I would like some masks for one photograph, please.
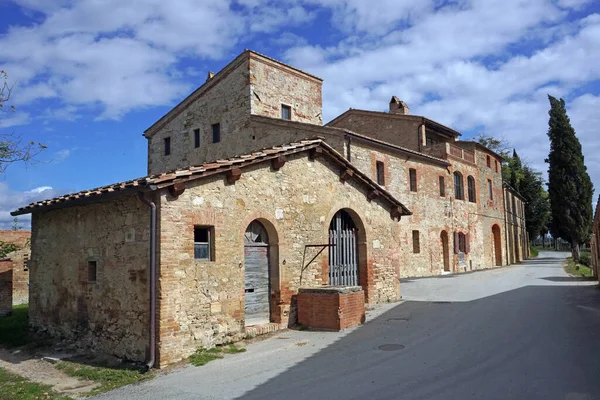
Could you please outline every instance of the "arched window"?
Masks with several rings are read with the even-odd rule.
[[[460,200],[464,200],[464,186],[463,177],[461,173],[459,172],[454,172],[454,182],[455,198]]]
[[[471,202],[475,203],[476,202],[476,198],[475,179],[471,176],[470,175],[467,179],[468,187],[468,198],[469,202]]]

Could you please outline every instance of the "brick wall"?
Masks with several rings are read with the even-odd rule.
[[[13,281],[12,286],[13,290],[12,299],[13,305],[16,305],[28,303],[29,289],[29,272],[27,264],[31,251],[29,244],[29,240],[32,232],[24,230],[0,230],[0,241],[9,243],[13,243],[19,246],[19,250],[7,254],[6,258],[12,260],[13,264],[13,268],[12,277]]]
[[[8,316],[12,313],[13,299],[13,264],[11,260],[0,260],[0,317]]]
[[[148,278],[149,232],[149,208],[134,196],[99,203],[32,214],[32,227],[30,271],[31,288],[29,310],[30,325],[35,329],[42,330],[53,336],[76,339],[83,345],[135,361],[144,361],[148,339],[148,305],[149,301]],[[88,281],[88,263],[96,263],[96,282]]]
[[[303,325],[312,329],[338,331],[362,324],[365,320],[365,309],[364,292],[361,290],[351,290],[351,288],[324,288],[322,289],[300,289],[298,296],[298,322]]]

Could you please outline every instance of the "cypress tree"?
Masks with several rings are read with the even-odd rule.
[[[522,163],[515,149],[513,149],[513,154],[512,158],[508,163],[510,170],[510,178],[509,183],[511,187],[520,192],[521,181],[523,177]]]
[[[585,165],[581,145],[571,125],[566,110],[565,102],[562,98],[558,100],[552,96],[548,96],[550,102],[548,135],[550,140],[550,152],[547,161],[549,165],[549,178],[548,189],[551,204],[552,224],[552,230],[562,238],[570,242],[574,261],[578,262],[580,257],[579,245],[590,238],[593,216],[592,203],[593,187]]]

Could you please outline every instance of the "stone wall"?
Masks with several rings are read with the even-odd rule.
[[[7,254],[5,257],[13,261],[13,268],[12,277],[13,281],[12,286],[12,299],[13,305],[18,305],[28,303],[29,289],[29,270],[27,265],[31,251],[29,242],[31,235],[31,231],[21,230],[0,230],[0,241],[9,243],[13,243],[19,246],[19,250]]]
[[[0,260],[0,317],[8,316],[12,313],[13,299],[13,261],[4,259],[6,260]]]
[[[504,195],[506,218],[506,234],[508,257],[508,263],[511,264],[523,261],[529,257],[529,243],[527,231],[526,231],[524,202],[513,190],[505,186]]]
[[[94,204],[34,213],[32,217],[32,226],[30,271],[31,287],[29,310],[30,325],[35,329],[45,331],[53,336],[78,340],[83,345],[88,345],[107,353],[137,361],[144,361],[148,339],[148,308],[149,210],[137,197],[131,196]]]
[[[251,114],[275,118],[282,118],[281,105],[291,106],[291,121],[322,125],[322,81],[316,78],[298,71],[287,66],[252,53],[250,53],[249,67],[250,71],[250,88]]]
[[[162,366],[190,355],[199,346],[207,347],[238,339],[244,335],[244,231],[253,220],[258,220],[265,226],[269,235],[270,269],[270,297],[271,321],[285,326],[296,321],[295,297],[299,287],[319,286],[328,283],[328,254],[326,250],[312,263],[303,270],[302,265],[313,257],[319,249],[304,246],[328,243],[328,226],[335,213],[341,209],[348,210],[359,229],[358,257],[360,282],[369,304],[399,300],[399,284],[398,279],[401,254],[406,251],[399,241],[403,234],[404,220],[398,222],[391,219],[390,212],[377,201],[367,202],[366,191],[354,181],[341,182],[339,166],[331,164],[323,157],[310,161],[306,152],[289,157],[285,165],[275,172],[268,163],[244,168],[240,180],[233,184],[226,183],[223,174],[188,183],[188,188],[176,199],[165,193],[160,198],[160,304],[159,361]],[[194,226],[211,226],[214,233],[214,261],[198,261],[194,259]]]
[[[461,272],[494,267],[492,249],[491,228],[496,223],[502,230],[504,217],[502,210],[502,181],[480,165],[482,156],[478,155],[476,159],[477,164],[451,159],[452,165],[449,167],[436,163],[418,159],[413,156],[362,141],[356,141],[351,144],[352,163],[373,179],[376,179],[376,161],[383,162],[385,170],[385,188],[412,211],[414,215],[403,218],[403,228],[401,236],[401,243],[403,250],[403,260],[400,271],[401,277],[411,277],[437,275],[444,273],[444,258],[442,240],[442,231],[448,235],[448,257],[450,264],[450,272]],[[454,195],[454,171],[459,171],[463,175],[464,191],[464,200],[456,199]],[[466,254],[456,253],[454,243],[458,232],[467,235],[468,246]],[[476,183],[476,203],[468,201],[467,177],[473,176]],[[417,192],[411,191],[409,185],[409,169],[415,169],[417,176]],[[491,202],[487,198],[487,177],[493,178],[495,197]],[[419,236],[419,253],[413,252],[413,231],[417,231]],[[440,195],[440,177],[444,177],[445,195]]]

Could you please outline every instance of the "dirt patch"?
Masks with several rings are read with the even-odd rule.
[[[64,372],[57,370],[53,364],[29,353],[21,350],[8,350],[0,348],[0,367],[10,372],[28,379],[34,382],[45,384],[51,386],[54,391],[74,397],[81,397],[82,395],[91,391],[98,385],[94,382],[83,380],[68,376]]]

